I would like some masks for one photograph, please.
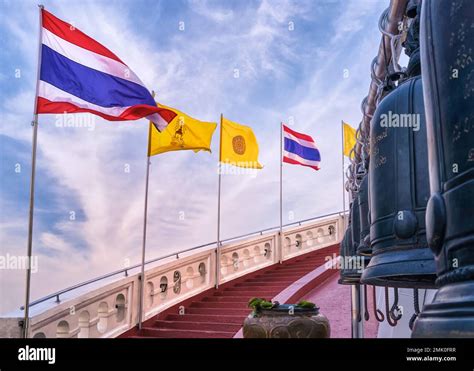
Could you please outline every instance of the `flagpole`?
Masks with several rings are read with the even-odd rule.
[[[283,159],[282,161],[283,153],[283,124],[281,121],[280,126],[280,242],[279,240],[280,246],[280,251],[279,262],[281,265],[283,258],[283,229],[282,231],[283,223],[283,204],[282,197],[283,193],[282,188],[283,166]]]
[[[147,160],[146,169],[145,196],[144,207],[144,221],[143,228],[142,251],[141,268],[140,281],[138,322],[138,327],[140,331],[142,328],[143,317],[144,301],[144,295],[145,273],[145,264],[146,246],[147,224],[147,214],[148,200],[149,178],[150,166],[151,164],[150,157],[151,135],[153,123],[149,122],[148,140],[147,153],[146,162]],[[153,98],[155,95],[154,90],[152,94]]]
[[[215,286],[216,290],[219,286],[220,272],[220,225],[221,201],[221,175],[222,165],[221,161],[222,157],[222,132],[223,128],[222,123],[223,119],[223,115],[221,112],[220,121],[220,133],[219,150],[218,173],[218,193],[217,216],[217,238],[216,255],[216,259]]]
[[[343,206],[343,228],[345,232],[345,229],[347,224],[346,222],[346,218],[345,197],[345,188],[344,181],[345,177],[344,170],[344,122],[345,121],[341,120],[341,145],[342,149],[341,153],[342,155],[342,186]]]
[[[36,161],[38,126],[38,121],[37,102],[38,96],[41,61],[42,27],[42,11],[45,7],[42,5],[38,5],[39,9],[39,31],[38,54],[37,76],[36,89],[34,104],[34,115],[31,124],[33,126],[32,141],[32,154],[31,167],[30,190],[29,210],[28,233],[27,255],[28,259],[27,261],[26,278],[25,300],[23,326],[23,337],[28,339],[29,319],[30,293],[31,285],[31,271],[32,249],[33,226],[34,220],[34,205],[35,183]]]
[[[34,205],[35,183],[36,154],[37,150],[38,121],[38,116],[36,113],[31,124],[33,126],[32,143],[32,162],[30,186],[29,215],[28,237],[27,254],[26,285],[24,310],[23,331],[23,337],[28,339],[29,317],[30,293],[31,285],[31,272],[32,250],[33,222],[34,224]]]

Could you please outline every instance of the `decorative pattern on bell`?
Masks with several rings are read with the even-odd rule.
[[[428,243],[435,255],[439,289],[432,303],[425,306],[414,325],[413,337],[474,337],[474,2],[470,0],[439,0],[433,1],[423,0],[421,39],[421,57],[429,144],[429,162],[431,197],[428,204],[426,222]]]

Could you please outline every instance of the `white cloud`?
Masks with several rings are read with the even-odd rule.
[[[229,9],[219,9],[218,7],[219,3],[215,2],[211,2],[206,0],[191,0],[190,5],[193,11],[201,16],[208,18],[218,23],[229,22],[234,20],[234,12]]]

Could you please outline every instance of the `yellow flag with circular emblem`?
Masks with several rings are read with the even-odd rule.
[[[197,152],[201,150],[210,152],[211,142],[213,134],[216,128],[217,124],[212,122],[202,122],[192,117],[177,109],[156,103],[158,107],[165,108],[176,114],[176,115],[163,131],[159,132],[153,125],[150,126],[149,151],[148,149],[149,156],[171,151],[188,150],[193,150]]]
[[[220,160],[222,163],[240,167],[249,168],[262,169],[263,167],[258,161],[259,150],[257,140],[253,131],[250,127],[236,123],[222,117],[221,126],[221,139]]]

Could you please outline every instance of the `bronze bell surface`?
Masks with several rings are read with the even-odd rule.
[[[359,201],[359,193],[357,193],[354,198],[352,203],[351,214],[351,221],[352,245],[350,250],[354,257],[357,253],[357,250],[359,246],[360,238],[360,224]]]
[[[343,240],[341,241],[340,248],[341,267],[340,272],[340,277],[338,281],[339,284],[351,284],[351,282],[358,282],[358,277],[352,278],[350,276],[350,272],[346,269],[346,265],[344,263],[346,259],[346,256],[350,256],[348,251],[348,247],[350,243],[351,237],[351,227],[350,222],[344,234]]]
[[[353,253],[352,225],[353,202],[350,206],[348,227],[345,232],[344,237],[341,244],[340,251],[341,262],[340,277],[338,281],[339,284],[349,285],[358,283],[360,278],[360,272],[359,272],[351,267],[352,263],[351,257]]]
[[[358,248],[357,249],[357,255],[369,256],[371,255],[370,242],[370,229],[369,216],[368,193],[368,175],[365,175],[361,182],[358,194],[359,204],[360,235]]]
[[[421,31],[421,55],[429,147],[429,169],[431,196],[428,205],[426,218],[427,236],[429,245],[435,255],[439,289],[432,303],[425,305],[414,325],[412,337],[474,337],[474,2],[470,0],[439,0],[433,1],[423,0]]]
[[[372,251],[370,263],[362,274],[361,282],[365,284],[406,288],[435,288],[435,262],[426,241],[425,224],[425,214],[429,193],[428,168],[428,147],[425,120],[422,81],[419,75],[418,41],[419,15],[411,23],[407,38],[405,51],[410,57],[408,78],[403,81],[381,100],[372,118],[370,130],[369,198],[370,220],[370,244]]]
[[[433,257],[427,245],[425,231],[425,209],[429,197],[427,145],[421,77],[414,77],[404,82],[381,101],[374,115],[371,126],[371,161],[369,167],[369,194],[371,225],[370,230],[370,242],[372,250],[371,261],[362,274],[362,283],[371,285],[413,288],[435,288],[435,266]],[[385,126],[382,120],[389,115],[397,115],[398,119],[408,117],[417,122],[410,127]]]
[[[357,256],[357,249],[359,245],[360,233],[358,198],[357,195],[353,201],[350,208],[349,225],[347,229],[342,243],[341,244],[341,252],[340,254],[342,267],[340,271],[340,278],[338,282],[339,284],[350,285],[359,284],[361,275],[364,267],[366,264],[367,259]]]

